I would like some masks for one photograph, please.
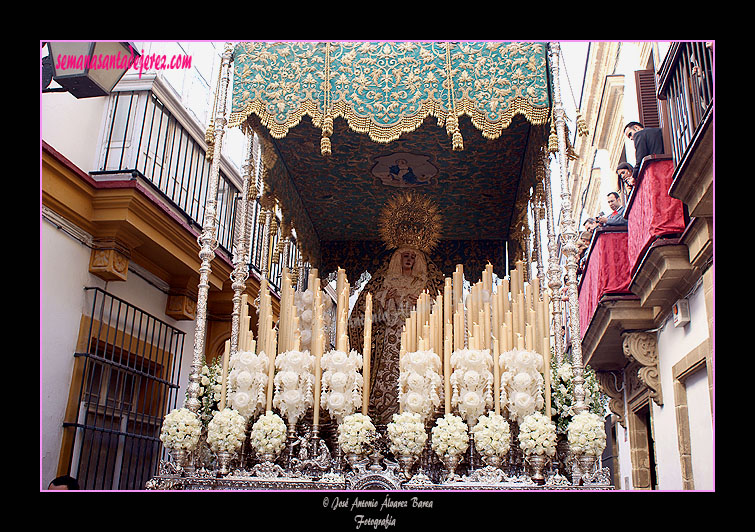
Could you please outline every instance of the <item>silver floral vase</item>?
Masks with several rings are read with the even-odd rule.
[[[171,449],[170,453],[172,456],[176,466],[182,470],[186,468],[189,462],[189,451],[185,449]]]
[[[456,453],[451,454],[447,453],[442,454],[444,455],[439,456],[446,470],[447,474],[445,481],[446,482],[454,481],[457,477],[456,470],[459,464],[461,459],[461,455]]]
[[[527,460],[530,464],[532,468],[532,473],[531,478],[533,482],[538,485],[544,485],[545,483],[544,469],[547,464],[548,459],[545,454],[535,454],[527,456]]]
[[[593,455],[589,455],[580,453],[576,458],[579,468],[579,474],[580,478],[579,482],[581,485],[584,481],[584,477],[589,477],[593,475],[595,467],[597,461],[597,457]]]
[[[412,476],[411,471],[413,466],[417,459],[417,455],[408,452],[404,452],[397,456],[398,462],[400,463],[403,473],[407,480],[411,479]]]
[[[216,451],[217,463],[217,472],[218,476],[227,476],[230,472],[230,464],[234,454],[229,451]]]
[[[277,454],[272,452],[263,452],[261,456],[263,462],[267,462],[274,463],[277,457]]]
[[[346,452],[344,455],[345,459],[349,465],[352,470],[355,470],[357,463],[363,460],[364,456],[364,453],[350,452]]]
[[[493,453],[484,453],[486,454],[481,454],[483,462],[487,465],[495,468],[500,469],[503,461],[501,456],[497,454]]]

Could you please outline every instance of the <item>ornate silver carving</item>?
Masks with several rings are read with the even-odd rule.
[[[215,155],[212,159],[206,209],[203,230],[198,239],[200,247],[199,256],[201,260],[195,325],[194,350],[185,405],[192,412],[197,413],[200,407],[199,395],[200,385],[200,373],[205,357],[205,349],[207,310],[207,302],[209,287],[209,276],[211,269],[210,265],[215,256],[214,252],[218,245],[216,238],[217,224],[216,217],[220,156],[226,121],[226,102],[233,48],[231,43],[226,43],[221,62],[221,76],[217,94],[217,107],[215,119]]]
[[[571,196],[568,180],[566,148],[566,134],[565,113],[561,100],[559,68],[560,44],[554,41],[551,45],[551,65],[554,88],[554,117],[558,142],[559,162],[561,177],[561,184],[562,228],[561,233],[563,245],[562,250],[566,258],[569,322],[572,346],[571,354],[574,379],[574,410],[577,415],[586,410],[584,384],[578,296],[577,264],[578,262],[576,242],[578,235],[575,223],[572,216]]]

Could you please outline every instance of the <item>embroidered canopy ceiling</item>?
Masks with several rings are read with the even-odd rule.
[[[381,207],[396,193],[407,190],[426,195],[437,203],[442,219],[445,249],[459,249],[459,242],[503,242],[511,238],[512,226],[520,219],[535,180],[536,159],[542,156],[550,115],[550,87],[545,43],[470,42],[307,42],[285,43],[244,42],[235,46],[232,105],[229,126],[252,127],[262,138],[266,149],[267,186],[296,230],[300,248],[313,264],[332,264],[345,249],[379,244],[377,221]],[[486,257],[495,265],[501,262],[502,254]]]

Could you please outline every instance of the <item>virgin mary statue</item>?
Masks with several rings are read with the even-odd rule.
[[[371,293],[373,299],[369,414],[375,424],[384,425],[391,422],[393,413],[398,413],[398,402],[399,354],[402,329],[422,292],[426,291],[433,297],[443,288],[444,276],[427,255],[438,242],[440,228],[439,217],[433,204],[423,197],[403,194],[388,203],[381,214],[380,233],[389,250],[385,260],[362,290],[353,308],[349,322],[350,346],[363,353],[365,299],[367,293]]]

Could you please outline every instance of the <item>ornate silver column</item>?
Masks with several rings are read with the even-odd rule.
[[[548,285],[551,291],[552,314],[553,318],[555,343],[554,347],[555,357],[558,364],[562,364],[564,351],[562,329],[560,293],[561,287],[561,270],[558,263],[557,252],[557,244],[555,232],[553,213],[550,164],[545,164],[546,175],[544,179],[546,207],[546,218],[547,222],[549,263],[548,272]],[[545,156],[545,161],[549,163],[550,159]]]
[[[252,183],[254,172],[254,133],[250,131],[247,135],[246,156],[242,169],[243,175],[243,182],[241,195],[237,213],[237,225],[236,242],[233,259],[234,269],[231,275],[233,294],[233,306],[231,328],[231,337],[230,352],[231,356],[238,351],[242,294],[246,288],[246,282],[249,276],[249,264],[250,236],[249,219],[250,207],[257,195],[256,183]]]
[[[578,291],[577,286],[577,262],[578,262],[576,241],[578,236],[572,213],[571,195],[569,189],[566,150],[566,134],[565,113],[561,99],[559,73],[560,44],[554,41],[551,45],[551,65],[554,87],[554,118],[558,143],[558,148],[561,178],[561,189],[562,211],[561,232],[563,245],[562,249],[566,257],[569,321],[572,345],[571,359],[574,377],[574,411],[578,414],[586,410],[583,371],[582,349],[579,319]]]
[[[216,217],[220,157],[226,122],[226,98],[230,75],[230,69],[233,49],[231,43],[226,43],[221,60],[221,73],[220,80],[216,95],[217,103],[215,122],[214,151],[210,171],[210,181],[203,230],[198,239],[200,247],[199,256],[201,260],[199,271],[198,296],[195,327],[194,349],[185,407],[195,413],[199,412],[200,402],[198,398],[200,386],[200,372],[205,359],[206,320],[207,314],[207,300],[209,288],[209,275],[211,271],[211,262],[215,256],[214,252],[218,245],[216,240],[217,222]]]

